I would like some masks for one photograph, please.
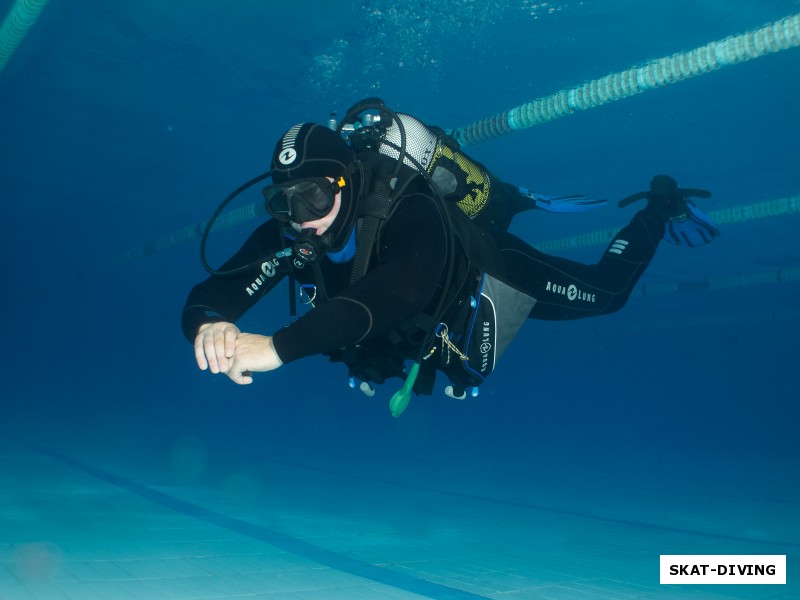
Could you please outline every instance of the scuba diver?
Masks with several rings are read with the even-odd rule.
[[[450,379],[445,394],[460,399],[483,382],[526,319],[567,320],[607,314],[621,309],[653,256],[660,240],[692,246],[710,242],[719,232],[688,198],[711,196],[706,190],[682,189],[667,175],[653,177],[649,191],[637,193],[620,202],[621,207],[643,199],[648,204],[614,237],[597,264],[587,265],[542,253],[506,230],[513,215],[522,210],[537,208],[566,211],[586,209],[604,202],[576,196],[550,199],[504,183],[463,153],[450,136],[407,115],[395,113],[374,98],[354,105],[336,131],[322,124],[304,123],[292,127],[276,142],[270,172],[246,183],[227,198],[208,223],[201,245],[202,263],[212,275],[192,289],[183,309],[182,330],[193,345],[198,368],[225,374],[237,384],[251,384],[253,373],[271,370],[318,353],[347,366],[351,385],[372,396],[375,386],[394,376],[405,381],[389,402],[390,413],[398,417],[408,406],[411,394],[432,394],[437,370]],[[271,218],[257,228],[236,253],[217,270],[205,260],[205,242],[217,215],[238,193],[269,176],[273,183],[263,189],[265,207]],[[291,313],[295,315],[295,286],[311,309],[271,335],[242,332],[235,322],[285,278],[289,279]]]

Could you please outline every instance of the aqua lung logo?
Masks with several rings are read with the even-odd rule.
[[[279,263],[278,259],[272,259],[261,264],[261,272],[252,283],[246,287],[246,291],[249,296],[252,296],[256,294],[268,279],[274,277],[276,274],[276,268]]]
[[[479,347],[481,358],[480,372],[484,373],[490,368],[490,356],[493,346],[491,342],[493,336],[492,333],[492,324],[488,321],[484,321],[483,323],[481,335],[481,342]]]
[[[582,291],[576,285],[572,284],[568,286],[565,286],[548,281],[546,286],[546,290],[555,294],[566,296],[569,301],[580,301],[592,303],[596,303],[596,298],[595,294]]]
[[[291,128],[284,136],[282,140],[282,149],[278,156],[279,162],[283,165],[290,165],[297,159],[297,152],[294,147],[296,142],[297,136],[303,124],[298,124]]]
[[[278,261],[274,258],[273,260],[262,263],[262,273],[270,278],[275,276],[276,272],[276,266],[278,265]]]
[[[297,152],[293,148],[289,148],[281,151],[279,155],[279,162],[284,165],[290,164],[294,162],[297,156]]]
[[[481,292],[481,301],[478,305],[481,315],[476,319],[468,350],[474,357],[477,364],[473,366],[482,377],[486,377],[494,369],[496,333],[496,316],[494,303],[492,297],[485,292]]]

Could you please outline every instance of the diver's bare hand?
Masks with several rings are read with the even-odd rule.
[[[228,322],[217,322],[201,325],[194,342],[195,356],[198,366],[202,370],[208,369],[213,373],[227,373],[236,348],[236,340],[242,334],[237,326]]]
[[[235,349],[229,370],[226,373],[231,380],[240,385],[250,384],[253,380],[252,373],[270,371],[278,368],[283,364],[275,350],[272,337],[254,334],[242,333],[236,338]]]

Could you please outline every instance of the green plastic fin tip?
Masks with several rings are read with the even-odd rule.
[[[403,385],[392,397],[389,403],[389,408],[393,417],[397,418],[405,411],[410,401],[411,393],[419,371],[420,366],[420,362],[415,362],[412,366]]]

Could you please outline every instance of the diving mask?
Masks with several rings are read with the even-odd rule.
[[[323,177],[305,178],[268,186],[263,191],[266,209],[271,216],[277,220],[284,222],[293,222],[299,224],[317,220],[329,214],[333,207],[335,197],[347,183],[341,175],[335,182]]]

